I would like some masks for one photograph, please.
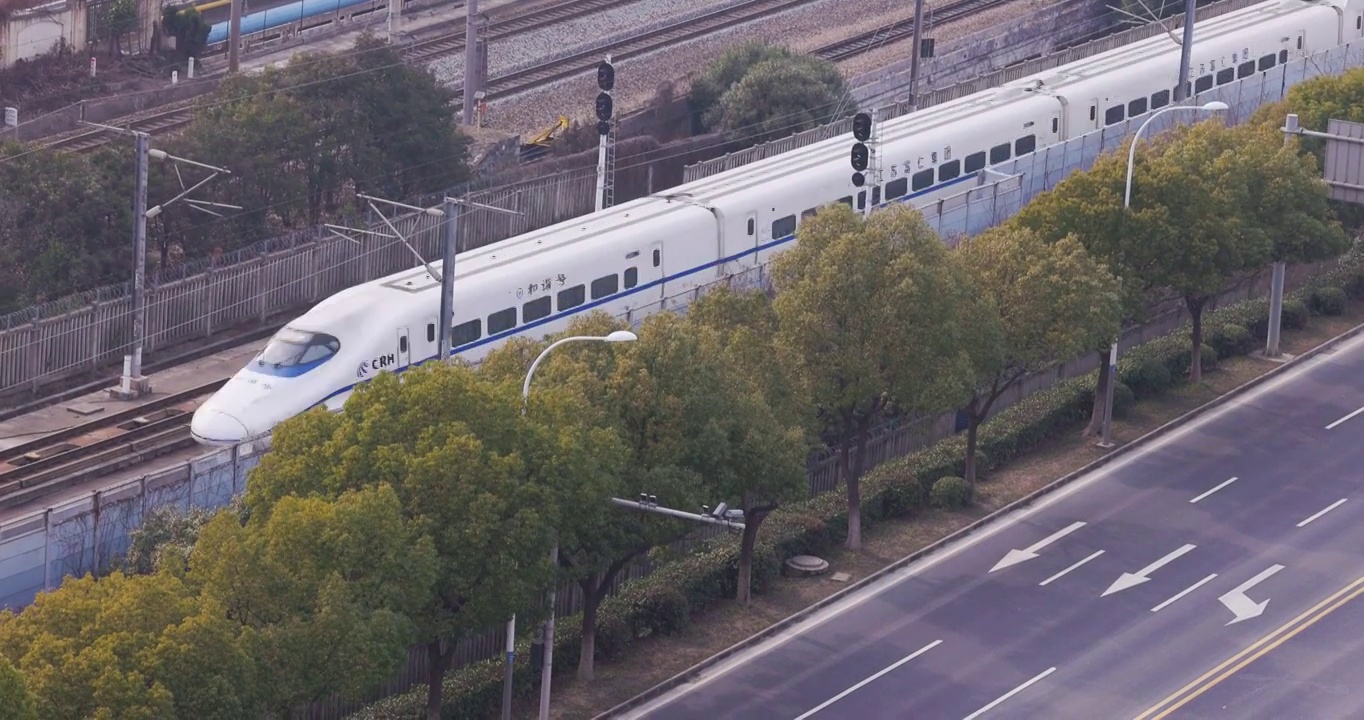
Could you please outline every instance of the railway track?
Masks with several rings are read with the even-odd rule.
[[[485,36],[490,41],[540,29],[572,19],[632,4],[639,0],[576,0],[569,2],[527,12],[490,22],[484,30]],[[465,50],[466,31],[463,27],[450,33],[418,42],[403,50],[403,57],[411,63],[424,62]]]
[[[122,411],[63,430],[33,441],[0,451],[0,509],[22,505],[59,491],[194,444],[189,427],[194,410],[202,399],[226,383],[222,378],[189,390],[164,397],[143,406]]]
[[[836,42],[817,49],[812,54],[829,61],[838,62],[858,56],[895,42],[912,39],[914,18],[910,18]],[[934,24],[946,23],[963,19],[972,14],[1006,4],[1012,0],[965,0],[947,5],[931,13],[931,18]]]

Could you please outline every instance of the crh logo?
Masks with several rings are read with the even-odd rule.
[[[388,354],[375,357],[371,362],[371,367],[376,370],[396,364],[396,356],[392,353]]]

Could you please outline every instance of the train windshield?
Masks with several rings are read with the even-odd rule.
[[[303,365],[316,365],[336,354],[340,346],[339,340],[327,334],[305,332],[285,327],[274,336],[258,358],[258,363],[279,368]]]

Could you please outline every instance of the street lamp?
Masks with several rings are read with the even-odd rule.
[[[1142,133],[1153,120],[1165,113],[1179,111],[1206,112],[1220,112],[1228,109],[1229,105],[1220,101],[1211,101],[1200,106],[1173,106],[1167,107],[1150,115],[1134,134],[1129,150],[1124,201],[1124,212],[1129,211],[1136,149]],[[1102,439],[1098,446],[1104,448],[1113,448],[1111,436],[1112,428],[1113,407],[1116,383],[1116,368],[1119,342],[1115,341],[1110,347],[1109,360],[1110,380],[1106,389],[1106,402],[1102,427]]]
[[[553,656],[553,640],[556,594],[556,586],[552,583],[549,596],[549,613],[544,625],[544,657],[541,682],[539,716],[540,720],[548,720]],[[613,343],[630,342],[638,339],[635,333],[625,330],[617,330],[605,336],[572,336],[561,339],[551,344],[543,350],[530,367],[523,384],[522,395],[523,399],[522,416],[526,414],[530,384],[534,373],[539,364],[552,350],[566,343],[578,341],[596,341]],[[509,718],[514,652],[515,616],[507,624],[507,650],[508,656],[504,678],[503,719]],[[557,539],[551,550],[551,567],[557,567]]]

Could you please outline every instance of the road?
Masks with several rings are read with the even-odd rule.
[[[1364,637],[1355,631],[1363,599],[1340,607],[1320,605],[1321,621],[1305,614],[1329,599],[1364,594],[1364,472],[1364,336],[1347,342],[1054,494],[1035,505],[901,571],[899,575],[830,608],[759,647],[738,654],[684,687],[626,716],[658,720],[693,718],[912,718],[916,720],[998,718],[1361,717],[1359,695],[1305,698],[1302,682],[1349,688],[1364,675]],[[1253,679],[1266,676],[1285,678],[1273,685]]]

